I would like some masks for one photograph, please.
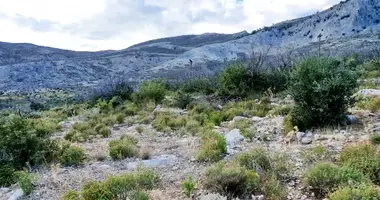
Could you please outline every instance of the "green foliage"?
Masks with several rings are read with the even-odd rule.
[[[192,194],[195,189],[195,182],[194,184],[192,176],[189,176],[182,184],[183,190],[186,196],[190,198]]]
[[[223,156],[227,151],[227,143],[225,138],[221,135],[215,131],[211,130],[205,130],[201,135],[201,148],[199,152],[198,151],[197,159],[201,161],[208,161],[215,162],[221,160]]]
[[[369,177],[376,184],[380,184],[380,154],[376,147],[372,145],[368,144],[362,144],[357,146],[351,146],[344,148],[340,155],[340,163],[344,165],[352,168],[362,172]]]
[[[186,109],[188,106],[193,100],[192,96],[191,95],[191,94],[183,92],[184,91],[178,91],[176,95],[175,96],[175,105],[180,108],[182,109]]]
[[[92,181],[90,182],[89,182],[83,186],[81,191],[81,195],[84,200],[111,200],[112,194],[105,185],[100,182],[96,181]]]
[[[37,130],[28,120],[20,117],[11,115],[5,119],[0,119],[0,155],[1,153],[0,164],[2,173],[0,176],[4,176],[9,177],[10,170],[8,168],[21,169],[28,163],[33,166],[51,161],[57,149],[57,144],[50,139],[50,135]],[[7,183],[12,178],[8,178],[3,182]]]
[[[72,127],[72,128],[64,137],[66,140],[71,141],[83,142],[87,140],[91,135],[96,135],[96,131],[95,131],[90,123],[86,122],[76,122]]]
[[[241,154],[236,158],[236,162],[240,164],[239,165],[244,167],[250,170],[254,170],[257,168],[264,169],[262,170],[267,171],[271,170],[271,166],[270,159],[267,155],[267,152],[262,148],[256,148]]]
[[[358,186],[349,186],[343,187],[336,191],[328,195],[330,200],[349,200],[353,199],[370,200],[380,199],[380,190],[374,186],[366,184],[361,184]]]
[[[276,176],[272,175],[269,175],[264,182],[262,189],[263,193],[264,193],[266,198],[272,200],[285,200],[287,195],[286,192],[285,188],[281,185],[280,181],[277,180]]]
[[[380,133],[376,133],[376,134],[371,135],[370,140],[373,145],[380,145]]]
[[[62,200],[80,200],[80,196],[79,192],[71,190],[71,191],[66,192],[62,198]]]
[[[135,128],[137,132],[141,134],[142,133],[144,132],[144,128],[142,126],[138,126]]]
[[[354,89],[357,85],[357,74],[353,66],[349,63],[335,60],[331,58],[309,58],[298,63],[291,73],[291,78],[289,86],[289,92],[292,96],[296,104],[296,105],[292,113],[292,118],[293,124],[297,125],[302,130],[316,126],[323,126],[340,122],[347,109]]]
[[[312,163],[320,161],[326,160],[328,155],[328,151],[324,146],[320,145],[317,146],[311,149],[306,150],[301,152],[301,156],[302,156],[304,161],[307,163]]]
[[[212,192],[213,192],[228,196],[232,196],[241,194],[245,194],[248,192],[254,193],[259,186],[259,177],[254,171],[250,171],[244,168],[237,165],[227,165],[223,162],[215,164],[208,168],[205,173],[205,178],[203,184],[204,187]]]
[[[36,186],[35,185],[36,177],[32,174],[29,173],[25,171],[20,171],[16,173],[17,179],[17,181],[20,187],[26,195],[27,195],[31,194],[33,190],[34,190]]]
[[[226,69],[220,73],[220,78],[219,82],[220,86],[220,90],[221,94],[225,96],[240,97],[246,97],[249,90],[249,73],[247,68],[240,64],[233,64],[229,66]]]
[[[164,81],[157,79],[152,79],[154,80],[145,81],[140,84],[138,92],[137,92],[133,94],[133,98],[135,103],[139,103],[149,101],[153,101],[156,103],[160,103],[165,97],[166,89]]]
[[[85,161],[87,158],[87,156],[85,152],[82,148],[76,146],[66,145],[67,144],[63,145],[60,151],[59,159],[61,164],[65,166],[78,166],[83,165]]]
[[[276,107],[270,111],[269,112],[268,114],[272,116],[287,116],[290,112],[291,114],[291,112],[293,108],[293,106],[286,105],[284,106],[280,106]]]
[[[96,106],[98,109],[99,107],[100,112],[103,113],[109,113],[112,109],[112,105],[109,101],[101,99],[98,99]]]
[[[99,130],[99,134],[104,138],[108,138],[112,133],[110,129],[106,127],[104,127]]]
[[[121,114],[123,113],[119,114],[116,116],[116,121],[120,124],[122,124],[123,123],[126,116],[124,115],[126,114]]]
[[[186,130],[190,132],[193,135],[197,134],[198,133],[199,133],[201,126],[201,125],[198,121],[190,119],[191,120],[187,120],[186,125]]]
[[[131,195],[131,198],[129,199],[134,200],[149,200],[149,197],[147,193],[142,191],[133,191]]]
[[[12,166],[3,164],[0,164],[0,186],[8,186],[14,183],[15,181],[15,170]]]
[[[189,93],[203,93],[207,95],[212,94],[216,92],[217,80],[213,77],[210,77],[206,78],[197,78],[188,80],[182,83],[181,87],[180,87],[182,91]]]
[[[378,98],[372,97],[368,97],[370,98],[365,98],[357,102],[356,105],[358,108],[368,110],[372,112],[376,112],[380,110],[380,99]]]
[[[223,71],[220,73],[219,77],[220,94],[224,96],[237,97],[247,97],[253,95],[258,92],[263,92],[270,88],[273,93],[281,91],[286,89],[286,85],[288,80],[289,75],[288,70],[276,68],[265,69],[251,65],[249,62],[247,67],[241,64],[235,63],[229,66]]]
[[[173,130],[178,130],[181,128],[186,126],[186,117],[182,116],[175,116],[170,113],[162,112],[161,112],[157,114],[152,124],[154,128],[158,131]]]
[[[114,140],[109,142],[109,152],[112,159],[117,160],[121,160],[127,158],[134,157],[138,155],[138,150],[136,146],[136,143],[128,137],[125,137],[118,140]]]
[[[366,182],[366,183],[370,182],[368,178],[361,172],[351,168],[345,167],[340,167],[336,165],[322,162],[317,164],[308,170],[305,176],[305,181],[307,185],[312,187],[319,195],[334,191],[340,187],[340,186],[344,186],[352,182]]]

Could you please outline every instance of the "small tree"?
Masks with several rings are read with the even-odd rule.
[[[152,79],[154,80],[143,81],[139,87],[139,91],[138,92],[134,94],[134,100],[137,104],[138,103],[142,101],[147,101],[151,100],[157,103],[161,102],[165,97],[166,90],[165,83],[164,81],[157,79]]]
[[[300,130],[317,126],[324,126],[330,124],[339,123],[347,109],[350,102],[353,90],[357,85],[357,74],[355,70],[354,62],[346,62],[340,61],[330,58],[309,58],[302,61],[296,65],[291,74],[291,78],[289,86],[289,92],[294,98],[296,105],[292,115],[292,120],[294,124],[299,126]]]
[[[235,97],[244,97],[247,95],[249,88],[249,84],[248,82],[250,78],[247,68],[240,64],[233,64],[229,66],[224,70],[224,71],[220,73],[220,91],[222,95],[230,96]]]

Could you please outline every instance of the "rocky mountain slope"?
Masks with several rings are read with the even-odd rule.
[[[366,57],[379,51],[380,39],[380,0],[350,0],[336,5],[331,8],[313,15],[280,23],[255,31],[251,34],[244,32],[233,34],[216,34],[188,35],[154,40],[135,45],[121,51],[78,52],[37,46],[29,44],[20,44],[0,43],[0,91],[13,90],[23,90],[43,88],[52,88],[85,87],[98,84],[118,77],[137,82],[142,79],[158,76],[174,78],[180,78],[203,74],[211,74],[221,69],[226,62],[247,57],[254,52],[268,52],[268,58],[264,64],[268,66],[279,64],[279,55],[297,58],[306,55],[315,55],[319,54],[334,56],[345,56],[356,52]],[[189,60],[193,61],[191,67]]]

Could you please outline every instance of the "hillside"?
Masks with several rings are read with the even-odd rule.
[[[334,56],[344,56],[356,53],[367,56],[379,49],[380,39],[380,2],[376,0],[350,0],[336,5],[329,9],[309,16],[279,23],[256,31],[252,35],[245,32],[233,34],[208,34],[171,37],[144,42],[119,51],[78,52],[38,46],[30,44],[22,44],[0,43],[0,91],[37,89],[46,88],[72,88],[76,89],[99,84],[117,77],[136,82],[155,76],[178,78],[202,74],[212,74],[221,69],[226,62],[248,57],[253,51],[260,52],[269,50],[265,66],[278,64],[276,57],[280,54],[291,54],[295,58],[305,55],[317,55],[320,49],[320,54]],[[194,62],[190,69],[189,58]]]

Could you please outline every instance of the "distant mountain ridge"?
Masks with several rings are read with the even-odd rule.
[[[264,65],[270,66],[276,64],[277,55],[292,54],[293,58],[320,54],[339,57],[357,53],[368,55],[380,50],[380,0],[349,0],[336,5],[328,9],[309,16],[283,22],[255,31],[251,34],[245,31],[233,34],[223,34],[209,33],[198,35],[188,35],[164,38],[149,41],[134,45],[126,49],[115,51],[81,52],[38,46],[30,44],[16,44],[0,42],[0,91],[15,90],[23,91],[41,88],[78,88],[95,86],[104,82],[110,81],[116,77],[136,82],[153,77],[182,78],[205,74],[211,74],[220,70],[227,62],[246,58],[254,52],[268,51],[268,58]],[[192,59],[192,66],[188,61]]]

